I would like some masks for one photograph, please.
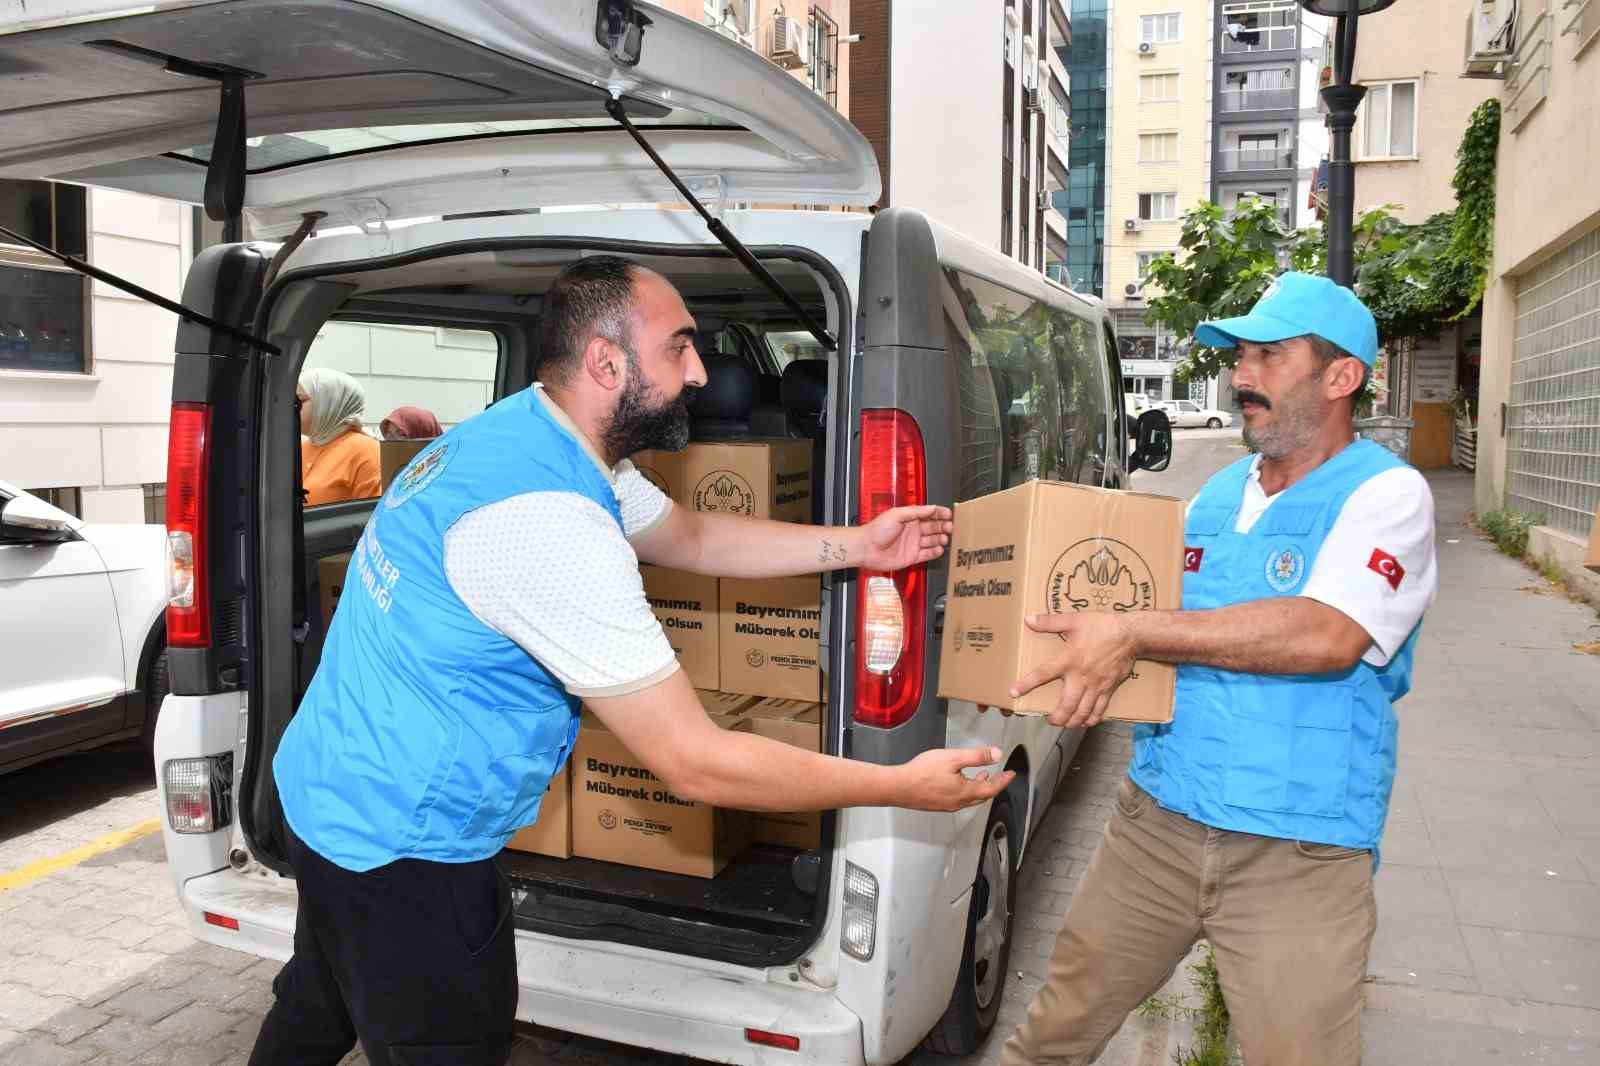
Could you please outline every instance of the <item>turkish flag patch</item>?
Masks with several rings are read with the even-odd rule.
[[[1204,554],[1204,548],[1186,547],[1184,559],[1184,572],[1199,572]]]
[[[1374,549],[1367,566],[1386,580],[1393,590],[1398,590],[1405,574],[1403,567],[1393,555],[1381,549]]]

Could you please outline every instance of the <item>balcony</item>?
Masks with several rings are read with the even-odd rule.
[[[1290,25],[1276,27],[1248,28],[1240,30],[1236,37],[1224,32],[1221,36],[1222,51],[1224,55],[1243,54],[1272,51],[1292,50],[1297,47],[1297,26]]]
[[[1237,89],[1223,90],[1220,94],[1221,112],[1226,113],[1244,113],[1271,110],[1297,109],[1297,91],[1293,88],[1271,88],[1267,89]]]
[[[1222,172],[1248,172],[1292,169],[1294,165],[1294,151],[1291,147],[1225,149],[1219,152],[1220,168]]]

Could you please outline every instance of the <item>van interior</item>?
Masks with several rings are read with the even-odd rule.
[[[256,672],[243,796],[268,798],[245,806],[244,825],[258,856],[270,866],[281,819],[270,779],[271,745],[287,723],[316,668],[324,636],[318,582],[318,560],[353,549],[376,500],[351,501],[304,508],[292,505],[300,483],[291,405],[299,369],[331,365],[354,374],[367,390],[366,427],[375,434],[386,412],[402,402],[431,409],[446,428],[537,379],[536,327],[543,293],[562,267],[584,255],[617,250],[672,280],[695,318],[709,383],[691,400],[692,440],[796,437],[813,441],[813,521],[831,515],[827,454],[830,417],[828,352],[773,295],[720,249],[665,251],[658,248],[508,247],[503,244],[443,256],[367,263],[347,271],[314,268],[283,277],[265,300],[262,320],[289,357],[263,375],[260,542],[266,554],[296,544],[296,583],[266,583]],[[750,965],[792,962],[815,941],[824,920],[834,817],[824,818],[822,849],[811,852],[754,845],[713,878],[703,879],[577,858],[564,860],[507,850],[498,859],[513,886],[518,927],[571,938],[609,940]],[[846,291],[823,260],[755,250],[811,315],[837,336],[840,321],[849,322]],[[824,581],[824,646],[837,590]],[[840,729],[836,720],[824,727],[824,749],[835,750]]]

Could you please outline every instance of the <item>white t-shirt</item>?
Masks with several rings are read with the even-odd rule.
[[[1320,548],[1300,595],[1336,608],[1364,628],[1374,642],[1362,658],[1373,666],[1384,666],[1400,648],[1434,600],[1437,592],[1434,513],[1431,491],[1423,475],[1409,466],[1379,473],[1361,485],[1349,497]],[[1266,495],[1259,481],[1260,456],[1253,462],[1233,531],[1246,534],[1281,494]]]
[[[678,660],[646,600],[631,540],[658,527],[674,504],[626,459],[609,469],[564,412],[536,384],[537,396],[610,480],[623,517],[622,529],[600,504],[574,491],[543,491],[516,495],[467,513],[450,528],[444,540],[444,569],[454,591],[483,624],[518,644],[560,681],[567,691],[580,697],[622,695],[652,686],[678,669]]]

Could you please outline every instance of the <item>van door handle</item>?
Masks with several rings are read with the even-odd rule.
[[[933,633],[935,640],[942,640],[945,621],[947,594],[940,594],[934,602],[934,610]]]

